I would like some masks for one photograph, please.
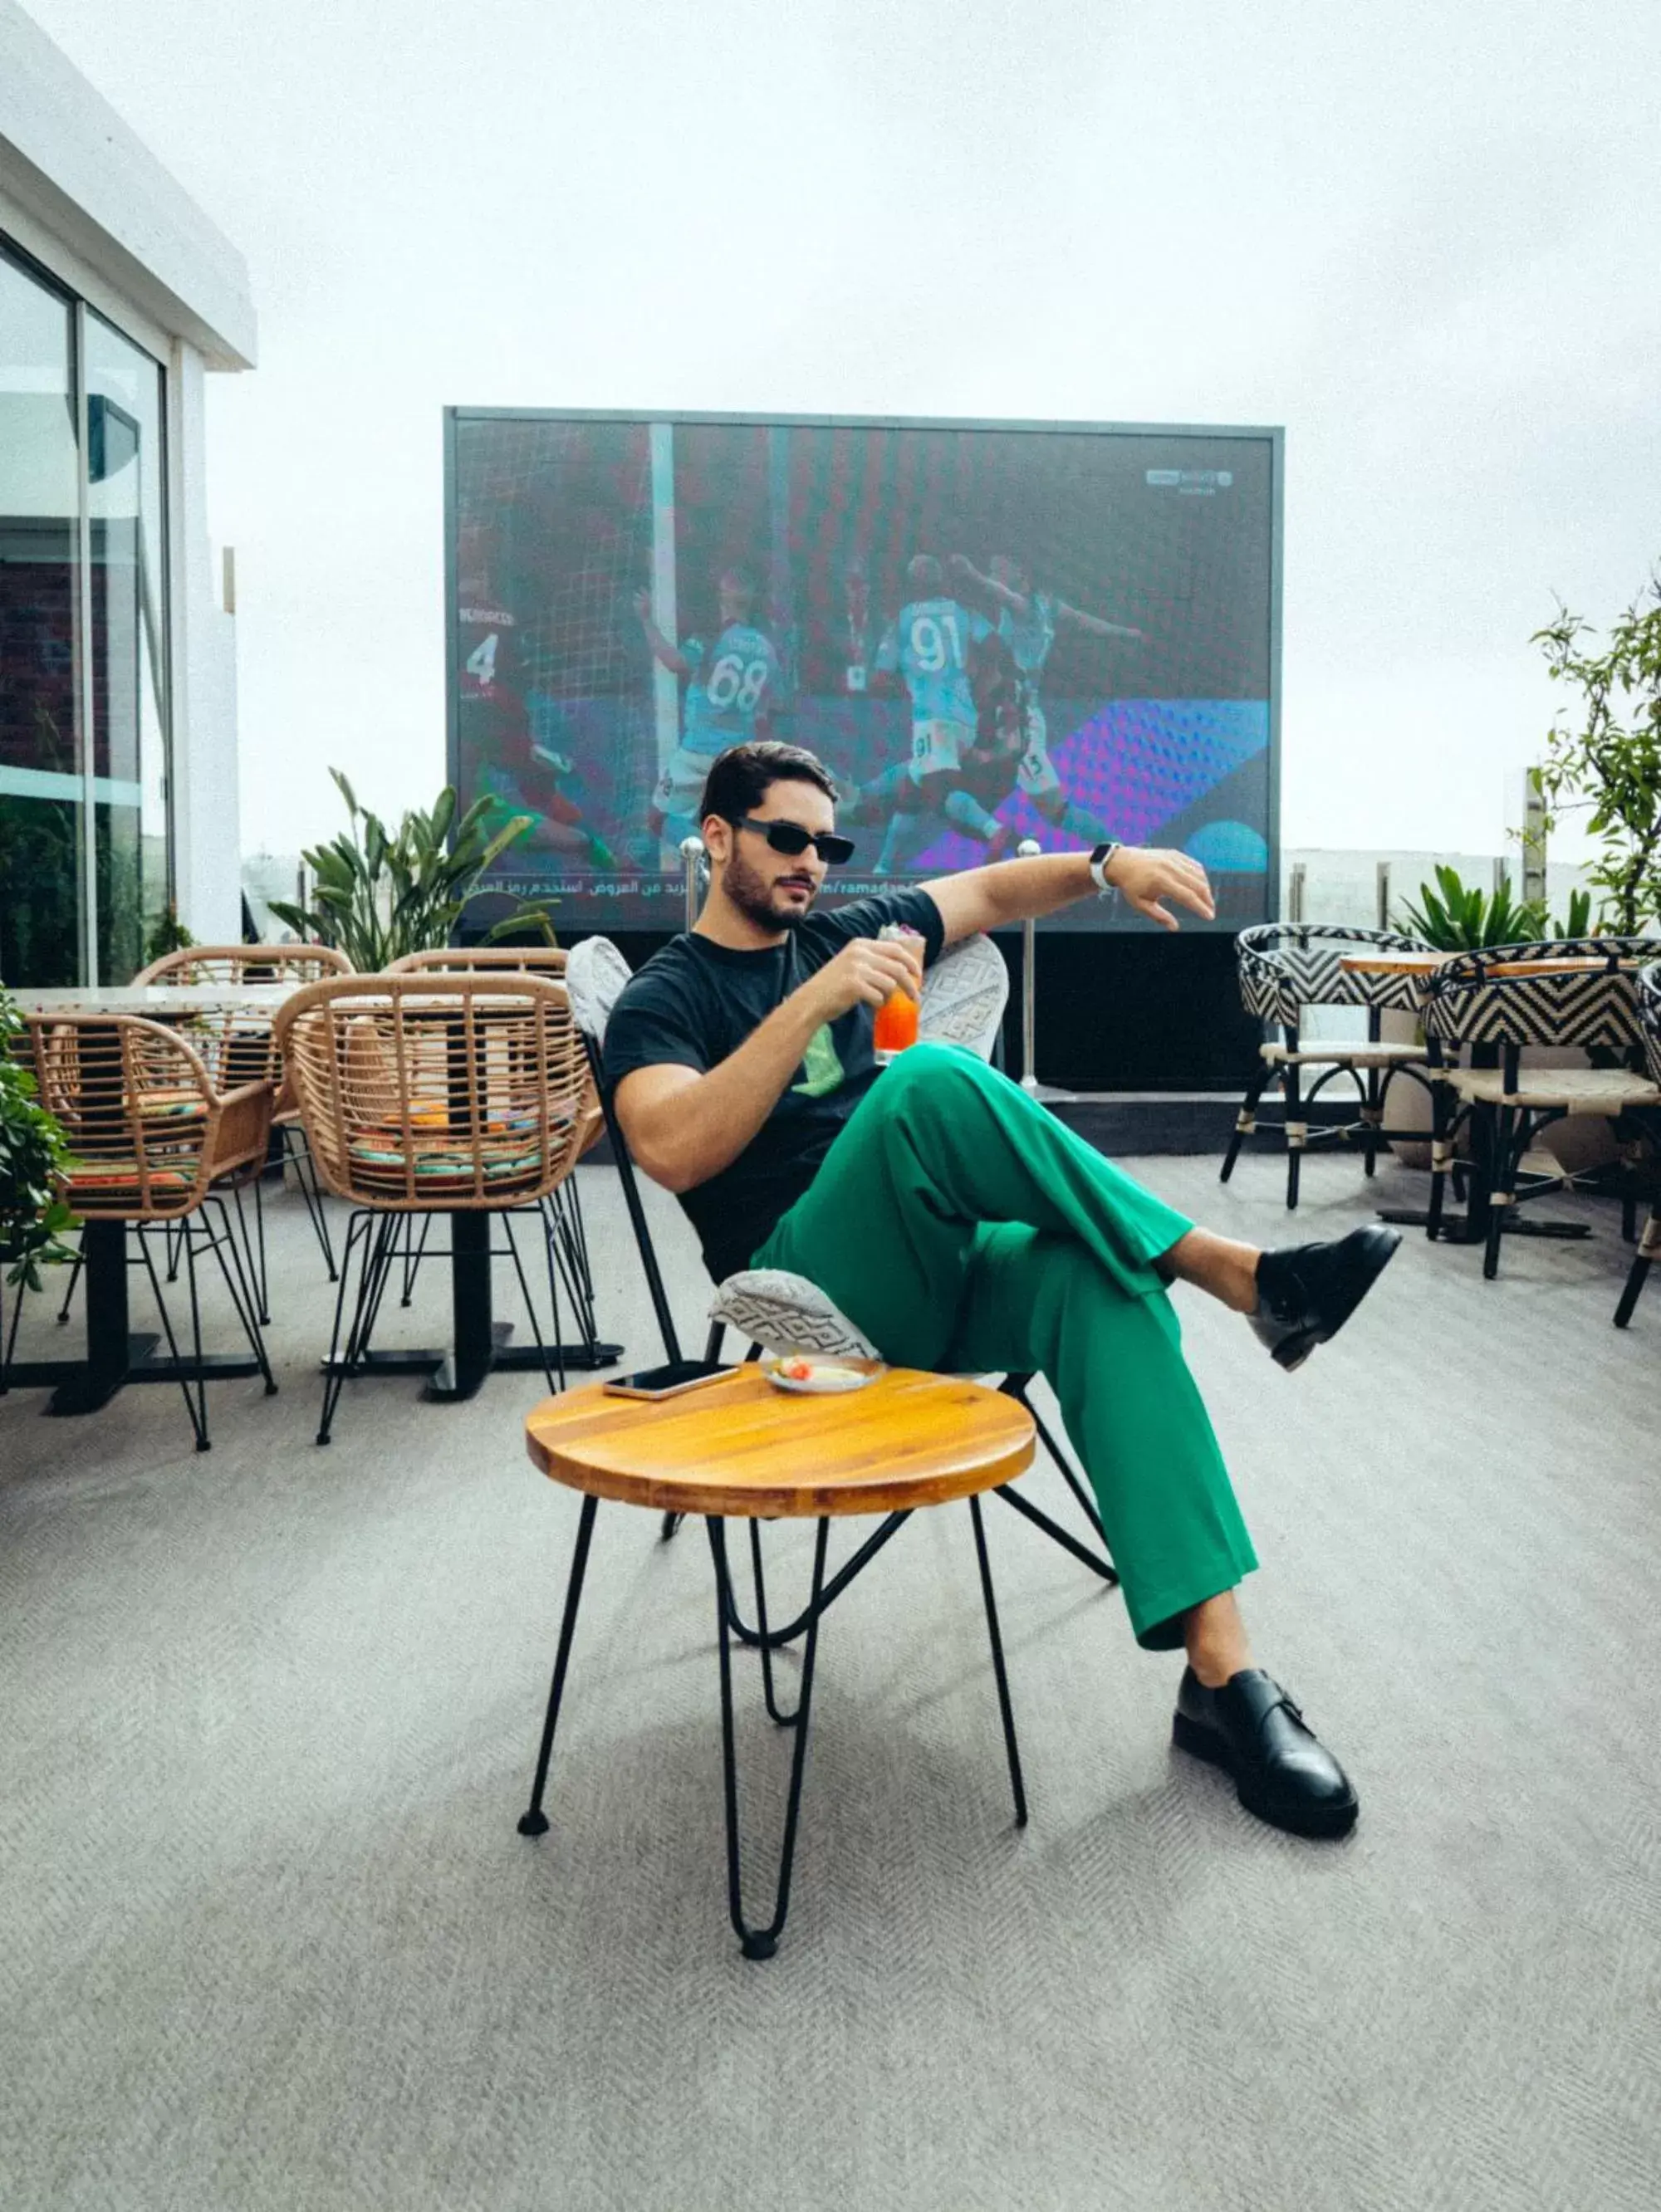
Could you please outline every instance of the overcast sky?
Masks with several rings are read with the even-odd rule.
[[[443,776],[441,410],[447,404],[708,408],[1283,424],[1287,428],[1283,823],[1287,843],[1499,848],[1506,776],[1533,755],[1555,702],[1527,641],[1561,595],[1601,618],[1634,595],[1661,553],[1661,6],[1654,0],[1182,5],[1075,0],[904,7],[894,0],[723,0],[723,5],[508,0],[28,0],[33,15],[246,255],[260,323],[260,367],[210,385],[210,522],[238,555],[244,849],[292,849],[336,826],[331,761],[386,809],[429,797]]]

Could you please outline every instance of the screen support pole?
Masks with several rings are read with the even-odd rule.
[[[1039,1088],[1036,1070],[1036,922],[1031,916],[1022,925],[1022,1054],[1021,1087],[1034,1092]],[[1026,838],[1017,847],[1018,858],[1037,857],[1043,849],[1037,841]]]
[[[684,874],[684,927],[688,933],[691,932],[697,920],[701,903],[699,879],[700,865],[705,853],[702,840],[695,836],[690,836],[681,842],[679,849]]]

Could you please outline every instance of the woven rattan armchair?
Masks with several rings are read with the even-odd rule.
[[[270,1391],[275,1388],[259,1333],[257,1302],[215,1184],[263,1161],[269,1137],[274,1091],[265,1078],[222,1090],[195,1045],[161,1024],[123,1013],[36,1013],[27,1018],[40,1103],[59,1121],[67,1138],[71,1162],[61,1182],[61,1194],[82,1222],[120,1223],[134,1228],[175,1362],[179,1351],[146,1233],[160,1226],[173,1232],[173,1249],[187,1267],[194,1343],[194,1376],[180,1374],[198,1450],[209,1448],[196,1262],[200,1250],[211,1249]]]
[[[283,1091],[283,1070],[273,1038],[271,1016],[256,1009],[230,1007],[195,1018],[192,1035],[222,1083],[270,1079],[277,1087],[277,1100],[273,1117],[286,1164],[291,1164],[332,1282],[336,1279],[336,1262],[327,1219],[296,1108]],[[145,985],[292,984],[297,987],[333,975],[350,975],[353,964],[344,953],[331,946],[291,942],[188,947],[164,955],[139,973],[134,982]],[[264,1261],[263,1218],[258,1218],[259,1241],[259,1282],[262,1320],[268,1320]],[[255,1177],[255,1208],[262,1204]]]
[[[551,1389],[555,1373],[514,1239],[511,1214],[541,1206],[569,1176],[582,1146],[588,1065],[563,987],[544,975],[466,970],[332,978],[305,987],[280,1009],[275,1027],[315,1164],[326,1186],[351,1207],[319,1441],[326,1442],[344,1376],[368,1371],[369,1341],[388,1275],[399,1253],[399,1230],[414,1216],[478,1212],[500,1215]],[[337,1359],[352,1249],[362,1255],[356,1311],[344,1355]],[[557,1352],[557,1298],[551,1253],[548,1278]]]
[[[1543,1128],[1567,1116],[1600,1116],[1617,1122],[1661,1106],[1656,1073],[1643,1067],[1635,968],[1661,951],[1654,939],[1599,938],[1530,942],[1453,956],[1433,971],[1424,994],[1423,1018],[1429,1047],[1445,1075],[1436,1087],[1428,1235],[1441,1231],[1444,1189],[1459,1129],[1469,1124],[1477,1154],[1487,1212],[1483,1275],[1496,1276],[1503,1234],[1518,1204],[1573,1183],[1571,1176],[1527,1172],[1523,1158]],[[1521,1055],[1529,1047],[1579,1047],[1612,1064],[1579,1067],[1524,1066]]]
[[[581,1341],[590,1358],[599,1364],[599,1338],[593,1275],[577,1178],[573,1176],[557,1185],[546,1202],[548,1234],[576,1315]],[[466,946],[426,949],[406,954],[389,966],[387,974],[532,974],[564,984],[568,958],[565,949],[541,945],[515,947]],[[586,1076],[579,1158],[605,1135],[598,1089],[585,1058]],[[418,1245],[405,1266],[402,1303],[408,1305],[422,1255]]]
[[[1330,925],[1275,922],[1244,929],[1236,941],[1239,987],[1245,1010],[1281,1033],[1260,1046],[1260,1064],[1250,1078],[1220,1170],[1220,1181],[1229,1181],[1245,1137],[1256,1130],[1259,1103],[1266,1088],[1276,1083],[1284,1095],[1282,1127],[1287,1147],[1287,1206],[1298,1206],[1302,1156],[1311,1146],[1360,1141],[1366,1175],[1374,1174],[1378,1148],[1391,1137],[1383,1124],[1390,1083],[1398,1073],[1426,1084],[1428,1055],[1423,1045],[1381,1042],[1381,1014],[1389,1010],[1417,1012],[1424,980],[1410,972],[1358,972],[1342,966],[1346,954],[1421,955],[1432,950],[1418,938],[1383,930]],[[1368,1036],[1365,1043],[1301,1040],[1304,1011],[1331,1005],[1366,1008]],[[1360,1096],[1355,1121],[1310,1127],[1305,1112],[1329,1081],[1342,1074],[1353,1079]],[[1301,1072],[1311,1066],[1320,1070],[1305,1091]]]

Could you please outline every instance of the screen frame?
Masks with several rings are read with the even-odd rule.
[[[491,421],[553,421],[645,426],[660,423],[729,427],[1155,437],[1168,440],[1262,441],[1269,447],[1270,528],[1269,615],[1268,866],[1265,914],[1270,922],[1281,920],[1281,678],[1282,675],[1285,426],[840,414],[672,409],[451,405],[443,409],[443,498],[447,781],[460,792],[459,628],[458,617],[456,431],[459,423]]]

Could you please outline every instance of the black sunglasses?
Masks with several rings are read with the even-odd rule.
[[[733,818],[731,825],[736,829],[748,829],[763,835],[772,849],[789,857],[800,856],[811,843],[828,868],[843,865],[852,859],[855,849],[855,840],[836,832],[812,832],[788,820],[764,820],[748,817]]]

